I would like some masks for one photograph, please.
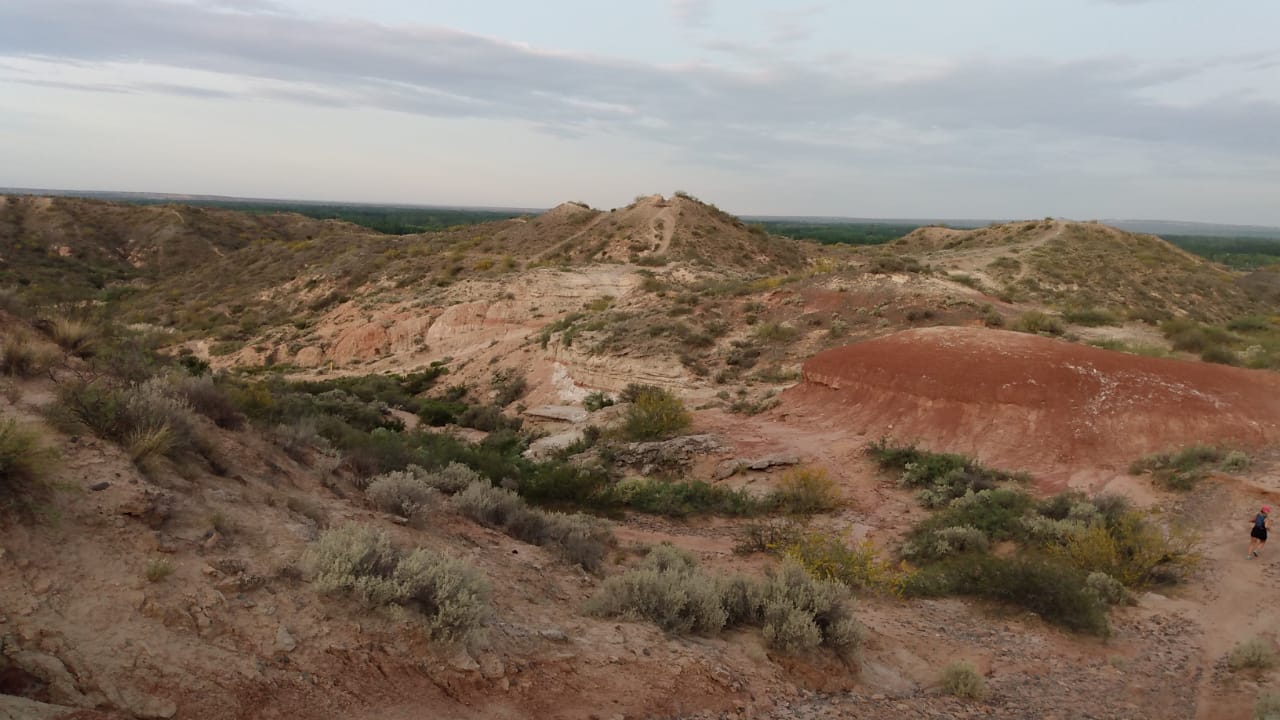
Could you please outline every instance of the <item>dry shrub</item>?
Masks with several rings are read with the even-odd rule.
[[[1276,665],[1277,657],[1275,649],[1271,642],[1259,637],[1254,637],[1239,644],[1231,651],[1228,657],[1228,665],[1232,670],[1253,669],[1267,670]]]
[[[774,505],[784,511],[797,514],[812,514],[830,511],[838,507],[840,503],[839,495],[834,481],[829,478],[824,468],[796,468],[786,473],[770,497]]]
[[[186,400],[192,410],[210,419],[219,427],[225,429],[236,430],[244,426],[245,416],[240,413],[235,404],[214,379],[208,376],[182,376],[172,378],[170,382],[174,393]]]
[[[0,372],[17,377],[30,377],[45,371],[53,364],[55,357],[50,347],[26,330],[18,329],[9,332],[0,345]]]
[[[419,548],[406,555],[392,544],[386,533],[367,526],[346,525],[323,533],[305,552],[304,561],[312,573],[315,585],[320,592],[351,594],[369,608],[394,606],[416,611],[432,638],[461,641],[478,630],[489,613],[488,599],[490,592],[487,581],[467,563]]]
[[[947,693],[957,697],[976,700],[984,697],[986,692],[984,679],[972,663],[965,661],[955,661],[944,668],[942,675],[942,686]]]
[[[51,456],[50,451],[40,445],[38,436],[34,430],[21,426],[14,420],[0,421],[0,498],[25,492],[46,474]]]
[[[174,565],[168,560],[163,558],[149,560],[144,570],[144,575],[149,582],[156,583],[162,581],[171,575],[175,569]]]

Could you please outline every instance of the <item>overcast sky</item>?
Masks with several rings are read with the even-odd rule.
[[[0,186],[171,192],[302,199],[539,207],[573,199],[610,209],[643,194],[684,190],[739,214],[839,215],[860,217],[1147,218],[1280,225],[1280,2],[1257,0],[834,0],[807,4],[769,0],[204,0],[0,0]]]

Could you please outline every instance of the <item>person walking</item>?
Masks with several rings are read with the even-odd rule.
[[[1264,505],[1256,516],[1250,534],[1251,539],[1247,559],[1255,558],[1259,556],[1259,552],[1266,543],[1270,524],[1269,514],[1270,510],[1270,506]]]

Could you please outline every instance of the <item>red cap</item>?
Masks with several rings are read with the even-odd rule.
[[[1271,509],[1269,505],[1264,505],[1260,510],[1264,513],[1269,513]]]

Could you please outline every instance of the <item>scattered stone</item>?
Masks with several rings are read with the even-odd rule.
[[[450,659],[448,663],[451,669],[461,672],[474,672],[480,670],[480,666],[472,656],[464,650],[461,650]]]
[[[569,639],[563,630],[556,629],[547,629],[539,631],[539,635],[545,639],[554,642],[568,642]]]
[[[289,653],[293,651],[297,645],[296,641],[284,625],[279,625],[275,642],[275,649],[282,652]]]
[[[110,487],[110,483],[106,481],[101,481],[90,486],[90,490],[95,492],[102,491]]]
[[[490,653],[486,653],[481,656],[478,663],[481,675],[487,679],[494,680],[501,678],[505,675],[505,667],[502,661],[496,654]]]

